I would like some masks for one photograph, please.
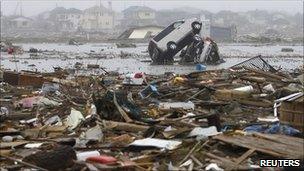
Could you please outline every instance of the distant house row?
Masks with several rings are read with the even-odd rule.
[[[201,32],[202,36],[209,36],[218,41],[233,41],[236,37],[236,26],[220,27],[213,24],[211,26],[211,21],[199,13],[191,16],[174,16],[179,13],[166,12],[168,13],[160,12],[156,12],[155,10],[145,6],[131,6],[119,13],[113,11],[110,3],[108,9],[102,5],[96,6],[82,10],[71,8],[57,7],[50,11],[43,12],[36,16],[30,18],[22,16],[1,16],[1,28],[3,31],[20,30],[24,31],[29,30],[39,30],[44,32],[48,31],[69,32],[73,32],[77,31],[81,32],[90,33],[106,32],[111,33],[115,31],[122,33],[119,37],[121,39],[133,39],[146,38],[156,34],[168,24],[184,17],[195,17],[200,18],[203,24]],[[160,17],[164,19],[167,17],[166,24],[159,25]]]
[[[122,13],[118,13],[112,10],[111,7],[107,8],[101,5],[82,10],[71,8],[67,9],[63,7],[57,7],[50,11],[44,12],[40,14],[33,19],[21,16],[2,17],[4,21],[0,21],[8,28],[22,29],[31,28],[33,26],[37,26],[37,28],[44,28],[44,27],[61,31],[74,31],[78,30],[89,31],[96,31],[111,30],[116,27],[123,26],[124,28],[128,27],[141,26],[147,25],[156,24],[155,17],[155,11],[149,7],[139,6],[132,6],[126,9]]]
[[[11,16],[7,17],[1,16],[1,29],[5,27],[5,28],[9,29],[11,28],[28,29],[32,27],[33,23],[33,19],[27,17],[21,16]]]

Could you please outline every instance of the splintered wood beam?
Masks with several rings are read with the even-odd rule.
[[[37,169],[43,171],[48,171],[48,170],[32,164],[30,163],[25,162],[11,157],[3,155],[0,156],[9,160],[17,162],[25,166],[26,166]]]
[[[234,168],[236,170],[249,170],[252,168],[245,166],[243,166],[238,164],[238,165],[234,162],[226,158],[217,156],[211,153],[206,153],[206,156],[210,158],[214,159],[218,162],[215,162],[218,164],[226,170],[229,170],[229,168]]]
[[[117,101],[115,92],[114,91],[113,97],[113,101],[117,109],[126,122],[128,122],[128,123],[133,121],[122,108],[118,103]]]
[[[248,151],[243,154],[243,155],[238,158],[237,159],[235,163],[238,164],[242,163],[245,159],[249,157],[251,154],[255,152],[255,149],[249,149]]]
[[[237,145],[237,146],[249,149],[255,149],[255,151],[270,155],[275,157],[284,158],[301,158],[303,155],[303,148],[304,142],[297,142],[302,139],[300,138],[290,137],[283,135],[270,135],[260,134],[260,136],[258,137],[250,135],[245,136],[241,135],[235,135],[231,136],[227,135],[222,135],[214,136],[213,139],[221,141],[230,144]],[[290,142],[289,144],[287,143]]]
[[[248,151],[243,154],[243,155],[236,159],[235,164],[238,165],[241,163],[253,153],[255,152],[255,149],[249,149]],[[227,170],[234,170],[235,167],[230,167],[232,168],[227,168]]]
[[[147,130],[148,128],[149,130],[149,126],[140,125],[136,124],[127,123],[123,122],[119,122],[104,120],[102,120],[100,124],[106,128],[108,127],[114,130],[123,131],[133,132],[137,132],[141,131],[143,132]]]

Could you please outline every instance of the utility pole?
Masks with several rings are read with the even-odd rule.
[[[18,1],[14,10],[14,15],[16,16],[17,15],[17,11],[19,6],[20,1],[19,3]]]
[[[113,11],[112,10],[112,1],[108,1],[108,6],[109,10]]]
[[[20,16],[22,16],[22,1],[20,1]]]

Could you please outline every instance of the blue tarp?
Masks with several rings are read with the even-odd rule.
[[[249,126],[244,129],[244,131],[249,132],[258,132],[270,134],[281,134],[293,136],[301,133],[300,132],[300,131],[287,125],[280,124],[278,121],[277,123],[276,123],[269,125],[260,125],[262,124],[253,125]]]

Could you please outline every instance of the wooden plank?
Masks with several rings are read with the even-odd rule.
[[[204,165],[193,155],[190,155],[190,157],[195,163],[201,167]]]
[[[285,154],[279,153],[278,154],[275,150],[267,149],[262,149],[258,147],[261,146],[265,146],[265,142],[258,141],[258,139],[253,139],[255,140],[250,139],[249,136],[246,136],[246,138],[241,138],[238,136],[216,136],[215,139],[220,140],[224,142],[232,144],[245,148],[251,149],[256,147],[258,152],[259,151],[273,156],[280,157],[281,157]],[[252,144],[255,142],[257,144]]]
[[[255,150],[256,149],[249,149],[248,151],[243,154],[243,155],[238,158],[237,159],[235,162],[236,165],[239,165],[241,163],[252,154]],[[228,168],[227,170],[234,170],[235,167],[230,167],[232,168]]]
[[[287,136],[278,135],[274,134],[268,135],[270,134],[264,134],[256,132],[254,133],[253,134],[253,135],[258,137],[263,138],[268,140],[273,141],[284,144],[295,146],[302,146],[304,142],[304,139],[300,138],[293,137]]]
[[[201,142],[202,141],[198,141],[194,146],[189,152],[183,159],[183,160],[180,161],[179,164],[180,165],[187,160],[190,155],[192,155],[192,154],[194,151],[198,146]],[[206,143],[205,141],[204,145]]]
[[[237,159],[235,162],[237,165],[241,163],[252,154],[255,150],[256,149],[251,149],[249,150]]]
[[[149,126],[140,125],[136,124],[127,123],[123,122],[119,122],[104,120],[102,120],[100,124],[106,128],[107,129],[117,130],[120,131],[137,132],[141,131],[143,132],[147,130],[148,128],[149,130]]]
[[[271,78],[279,80],[286,79],[288,78],[281,76],[275,74],[269,73],[271,72],[266,72],[262,70],[259,70],[247,67],[244,67],[245,69],[256,73],[262,75],[262,76]]]
[[[207,157],[215,159],[219,161],[219,162],[216,163],[218,164],[222,167],[226,169],[224,170],[228,170],[228,168],[235,168],[235,170],[248,170],[251,168],[249,167],[248,167],[240,165],[235,165],[237,164],[232,161],[226,158],[220,157],[215,155],[211,153],[206,153],[206,155]]]
[[[9,160],[14,161],[26,166],[40,170],[44,171],[48,171],[48,170],[38,166],[34,165],[30,163],[25,162],[18,159],[13,158],[8,156],[5,156],[1,154],[1,157],[3,157]]]
[[[260,152],[271,155],[272,156],[283,158],[302,158],[303,156],[303,149],[304,143],[295,144],[291,145],[286,143],[282,143],[252,136],[232,135],[234,136],[221,135],[220,135],[213,137],[213,138],[221,141],[239,146],[245,148],[251,149],[253,148]]]
[[[9,148],[21,146],[26,144],[27,143],[29,142],[27,141],[18,141],[20,142],[16,141],[14,142],[1,142],[0,147],[0,149],[4,149]]]
[[[260,107],[264,107],[267,108],[272,107],[273,104],[267,101],[255,101],[244,99],[235,99],[236,101],[242,104],[247,105]]]
[[[247,77],[249,76],[244,76],[240,78],[240,79],[252,82],[261,83],[267,82],[266,81],[266,79],[262,77],[257,77],[251,76]]]
[[[122,108],[118,103],[117,101],[115,92],[114,91],[113,100],[113,101],[117,109],[126,122],[128,122],[128,123],[133,121]]]
[[[187,101],[192,100],[190,99],[194,98],[206,90],[205,88],[197,92],[186,100]]]

